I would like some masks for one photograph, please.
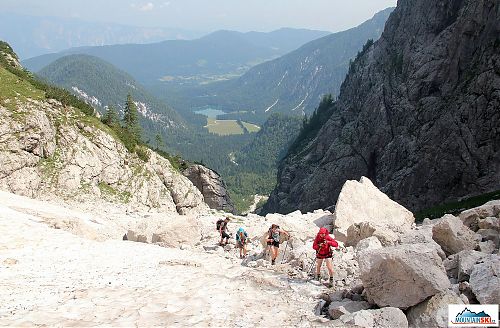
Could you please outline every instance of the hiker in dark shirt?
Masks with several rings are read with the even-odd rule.
[[[289,237],[290,235],[288,232],[282,229],[277,225],[276,224],[272,224],[271,229],[270,227],[269,232],[267,240],[268,249],[270,249],[271,253],[271,260],[272,258],[271,264],[274,265],[275,261],[278,256],[279,252],[280,238],[280,234],[283,233]]]
[[[220,224],[219,230],[220,236],[221,234],[221,239],[219,243],[220,247],[221,246],[227,245],[227,244],[229,240],[230,236],[227,232],[227,225],[230,220],[229,217],[226,217],[224,221]],[[226,239],[225,243],[224,244],[224,239]]]

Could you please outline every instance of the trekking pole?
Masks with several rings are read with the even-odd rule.
[[[287,248],[290,241],[290,238],[287,242],[287,244],[286,244],[282,259],[280,263],[281,264],[285,263],[284,262]]]
[[[315,263],[314,258],[313,260],[310,267],[309,268],[307,272],[308,277],[306,281],[307,282],[309,282],[310,278],[310,276],[311,270],[312,270]]]

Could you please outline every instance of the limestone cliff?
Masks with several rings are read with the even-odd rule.
[[[116,135],[95,117],[83,114],[80,110],[63,104],[53,99],[47,99],[47,94],[25,79],[3,61],[0,70],[0,189],[35,198],[56,198],[65,200],[90,202],[98,200],[121,203],[133,208],[153,208],[160,211],[184,213],[207,208],[201,193],[187,178],[173,168],[168,160],[145,148],[141,157],[128,151]]]
[[[333,104],[331,116],[311,141],[285,158],[278,172],[278,184],[266,206],[267,211],[289,212],[298,209],[305,211],[334,205],[344,181],[365,175],[393,199],[411,209],[416,210],[444,202],[500,189],[500,2],[493,0],[399,0],[397,8],[391,15],[380,39],[361,53],[353,64],[341,90],[340,98]]]

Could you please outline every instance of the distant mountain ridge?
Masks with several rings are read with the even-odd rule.
[[[348,30],[328,35],[309,42],[297,49],[279,58],[254,66],[240,77],[226,81],[200,86],[192,90],[180,91],[179,99],[188,99],[189,103],[181,104],[180,108],[211,106],[227,111],[246,111],[246,113],[235,114],[233,118],[238,118],[259,123],[264,122],[270,114],[277,112],[294,115],[310,114],[318,105],[323,95],[328,94],[338,95],[342,83],[348,71],[350,62],[363,47],[369,38],[375,40],[380,37],[387,19],[394,8],[388,8],[374,15],[374,17],[358,26]]]
[[[233,83],[228,83],[227,88],[218,92],[219,97],[233,98],[233,101],[242,101],[234,98],[235,93],[244,96],[244,103],[255,100],[251,109],[262,112],[283,112],[288,114],[301,113],[311,113],[318,105],[323,95],[328,94],[338,95],[340,87],[348,71],[349,62],[369,39],[375,40],[380,37],[387,19],[394,8],[388,8],[378,13],[371,19],[349,30],[332,34],[310,42],[293,52],[274,60],[254,67]]]
[[[7,40],[18,52],[20,58],[24,59],[64,50],[72,47],[89,46],[98,46],[114,44],[139,43],[149,43],[167,40],[192,39],[202,36],[202,32],[189,31],[180,29],[155,27],[139,27],[110,23],[88,22],[73,18],[69,19],[54,17],[43,17],[22,15],[13,13],[0,13],[0,39]]]
[[[218,31],[195,40],[169,40],[157,43],[116,45],[93,47],[83,47],[70,49],[54,54],[40,56],[22,61],[23,65],[33,71],[37,71],[59,58],[71,54],[82,54],[93,55],[111,63],[130,74],[141,83],[156,83],[163,79],[167,80],[176,77],[185,77],[205,75],[218,75],[240,73],[259,62],[275,58],[302,45],[303,43],[328,34],[329,32],[286,29],[268,33],[251,32],[245,33],[230,31]]]

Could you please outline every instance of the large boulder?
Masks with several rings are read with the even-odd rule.
[[[333,224],[337,232],[336,234],[337,238],[344,242],[347,241],[348,231],[349,227],[365,222],[368,222],[373,231],[365,233],[360,233],[357,241],[350,243],[352,246],[358,241],[372,235],[377,230],[389,230],[393,232],[403,232],[409,230],[414,222],[414,217],[412,213],[402,206],[393,201],[376,187],[373,184],[368,178],[362,177],[359,182],[352,180],[346,181],[341,191],[336,204],[335,209]]]
[[[201,233],[196,221],[190,217],[178,216],[165,217],[163,216],[151,216],[141,220],[133,227],[127,231],[127,240],[146,243],[158,243],[163,246],[172,247],[179,247],[181,244],[193,246],[199,242],[201,238]]]
[[[411,308],[407,312],[407,316],[409,327],[437,327],[444,328],[448,327],[448,304],[463,304],[463,302],[459,296],[450,290],[445,291],[435,295],[429,299]]]
[[[478,301],[482,304],[500,304],[500,255],[496,254],[485,256],[478,264],[473,266],[469,281],[471,288]]]
[[[358,258],[361,274],[361,278],[368,300],[382,307],[389,306],[405,309],[421,302],[427,298],[447,289],[451,286],[444,269],[442,261],[435,248],[426,244],[408,244],[361,252]]]
[[[202,165],[192,165],[183,171],[183,175],[191,181],[202,194],[205,202],[210,208],[230,212],[235,212],[234,205],[227,191],[226,185],[219,174],[212,170]]]
[[[478,237],[475,233],[462,223],[460,219],[452,215],[447,214],[438,221],[432,228],[433,238],[447,254],[454,254],[464,250],[473,250],[477,248],[479,242]]]
[[[333,322],[333,326],[346,327],[355,327],[370,328],[374,327],[395,328],[403,328],[408,327],[408,322],[406,316],[400,309],[391,307],[384,308],[373,310],[363,310],[342,316]]]

